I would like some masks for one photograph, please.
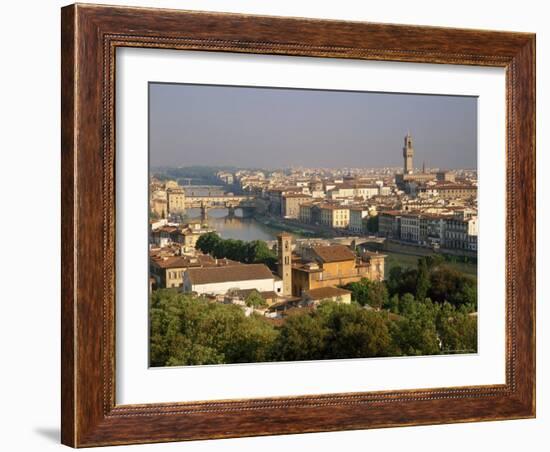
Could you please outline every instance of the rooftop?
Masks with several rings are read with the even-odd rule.
[[[193,266],[199,267],[202,265],[200,260],[197,258],[191,258],[187,256],[170,256],[166,257],[152,257],[151,262],[158,267],[165,269],[176,268],[185,268]]]
[[[204,255],[200,254],[196,256],[163,256],[158,254],[151,256],[151,263],[162,269],[180,268],[201,267],[217,267],[237,265],[242,265],[241,263],[227,259],[215,259],[208,255]]]
[[[263,264],[243,264],[239,265],[211,268],[213,267],[197,268],[190,268],[187,272],[189,278],[192,284],[202,284],[219,283],[237,281],[268,279],[272,279],[273,275],[267,266]]]
[[[471,189],[476,191],[477,187],[473,185],[463,184],[436,184],[435,187],[438,190],[445,190],[450,189],[448,190],[455,189]]]
[[[322,209],[337,210],[349,210],[349,207],[345,206],[338,205],[332,204],[322,204],[318,207]]]
[[[312,248],[313,252],[318,256],[321,261],[326,263],[353,260],[355,260],[355,254],[347,247],[343,245],[330,245],[326,246],[316,246]]]
[[[302,193],[289,193],[282,196],[285,198],[311,198],[311,195]]]

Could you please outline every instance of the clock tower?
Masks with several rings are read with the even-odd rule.
[[[414,151],[412,143],[412,136],[408,132],[404,139],[403,155],[404,161],[404,174],[413,174],[414,169],[413,162]]]

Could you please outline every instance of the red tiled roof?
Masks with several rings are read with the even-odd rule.
[[[346,261],[355,259],[355,254],[347,247],[343,245],[330,245],[328,246],[317,246],[312,248],[314,252],[320,259],[322,261],[327,263],[332,262]]]
[[[155,257],[151,258],[151,262],[158,267],[166,269],[171,268],[185,268],[193,266],[199,267],[207,263],[205,260],[193,259],[187,256],[173,256],[169,257]],[[215,261],[211,258],[212,262]]]
[[[233,265],[222,267],[191,268],[187,271],[190,281],[194,284],[204,284],[251,280],[270,279],[274,277],[267,266],[263,264],[242,264],[240,265]]]
[[[323,204],[319,206],[321,209],[340,210],[349,210],[349,208],[348,206],[344,206],[329,204]]]
[[[282,196],[285,198],[302,198],[306,199],[307,198],[311,198],[311,195],[300,193],[289,193]]]
[[[202,254],[195,256],[164,256],[161,254],[152,254],[150,258],[152,263],[160,268],[166,269],[175,268],[204,267],[217,267],[239,265],[243,265],[239,262],[230,260],[231,259],[215,259],[209,255]]]

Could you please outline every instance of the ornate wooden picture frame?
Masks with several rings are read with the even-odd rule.
[[[366,23],[86,5],[75,4],[62,9],[62,419],[62,443],[75,447],[359,429],[396,426],[526,418],[535,417],[535,38],[534,34]],[[115,404],[115,104],[115,50],[121,47],[135,47],[300,56],[502,67],[506,69],[506,383],[501,385],[334,394],[308,396],[134,405]]]

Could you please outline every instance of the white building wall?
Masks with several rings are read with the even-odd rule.
[[[225,294],[228,290],[233,289],[245,290],[248,289],[255,289],[260,292],[267,291],[276,291],[275,285],[275,281],[272,277],[268,279],[256,280],[232,281],[220,283],[196,284],[190,286],[187,280],[183,290],[195,292],[199,294],[207,294],[220,295]]]
[[[281,294],[283,290],[283,281],[281,280],[274,280],[273,287],[275,288],[273,289],[277,294]]]
[[[365,187],[361,188],[357,188],[354,195],[362,197],[363,199],[367,199],[371,197],[375,196],[379,194],[379,187]]]
[[[478,222],[477,218],[473,218],[468,221],[468,235],[478,235]]]

